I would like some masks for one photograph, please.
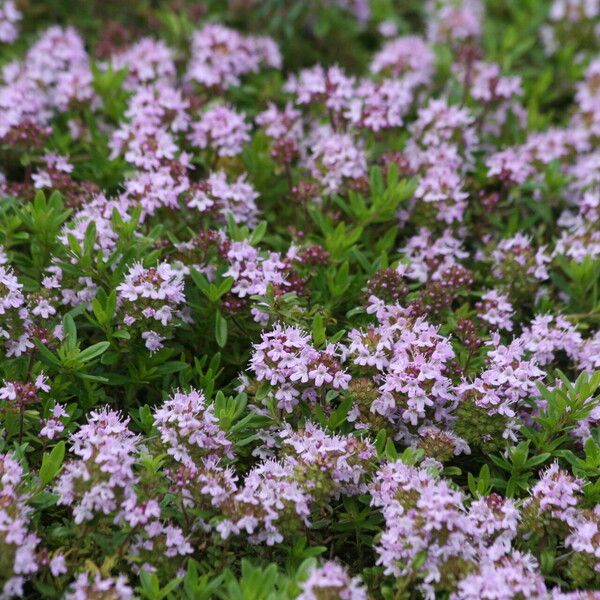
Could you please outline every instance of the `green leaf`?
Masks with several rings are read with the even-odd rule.
[[[399,457],[398,453],[392,440],[388,438],[386,443],[385,450],[385,454],[388,459],[392,461],[397,461]]]
[[[68,312],[63,319],[63,327],[65,339],[65,344],[69,350],[75,350],[77,343],[77,331],[75,323],[73,318]]]
[[[40,479],[43,485],[46,485],[55,478],[61,468],[65,453],[65,441],[61,441],[56,444],[50,453],[44,453],[39,473]]]
[[[188,363],[181,361],[169,361],[157,367],[157,373],[164,375],[180,372],[189,367]]]
[[[60,366],[60,361],[58,357],[50,351],[47,347],[42,344],[39,340],[35,339],[35,343],[41,358],[43,362],[51,366],[55,366],[56,367]]]
[[[263,220],[257,225],[252,234],[250,238],[250,244],[254,246],[260,243],[264,236],[267,230],[267,222]]]
[[[228,328],[226,319],[225,319],[218,310],[215,317],[215,338],[220,348],[222,348],[226,345],[228,334]]]
[[[333,412],[330,417],[329,421],[329,425],[331,429],[335,429],[341,425],[346,421],[347,416],[351,409],[353,405],[353,401],[351,396],[347,396],[341,403]]]
[[[426,550],[422,550],[416,554],[412,562],[412,567],[414,571],[419,571],[423,565],[424,565],[427,558],[427,552]]]
[[[325,328],[323,318],[321,314],[317,313],[313,319],[312,330],[312,335],[315,346],[319,347],[324,343],[325,339]]]
[[[191,276],[192,280],[196,286],[202,293],[208,297],[210,292],[210,284],[204,275],[197,270],[192,268],[191,272]]]
[[[85,349],[79,353],[78,357],[80,361],[84,362],[88,362],[101,355],[110,347],[110,343],[106,341],[95,344]]]
[[[146,571],[142,571],[139,576],[141,585],[141,590],[145,598],[149,600],[157,600],[161,597],[160,594],[160,584],[158,578],[155,573],[150,573]]]

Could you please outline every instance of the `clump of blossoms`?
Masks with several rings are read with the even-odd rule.
[[[0,6],[0,41],[4,43],[13,43],[18,37],[19,32],[18,25],[22,18],[22,14],[18,9],[14,1],[12,0],[4,0]]]
[[[386,42],[382,48],[373,58],[370,68],[373,73],[390,75],[401,80],[411,88],[423,85],[428,85],[433,77],[435,56],[432,50],[422,38],[408,35]]]
[[[526,148],[508,148],[487,156],[486,165],[488,168],[488,175],[499,180],[505,185],[513,186],[525,183],[536,172],[531,164],[532,158]]]
[[[367,169],[365,154],[359,143],[352,138],[349,134],[332,132],[328,127],[320,127],[314,134],[314,139],[311,145],[311,154],[306,163],[311,174],[320,184],[326,193],[333,193],[339,191],[344,186],[361,179],[366,175]]]
[[[355,91],[355,97],[351,100],[344,116],[355,126],[369,129],[375,132],[379,132],[386,129],[400,127],[404,121],[404,117],[412,102],[413,98],[410,88],[406,85],[393,79],[388,79],[375,83],[367,80],[361,83]]]
[[[367,408],[372,413],[379,414],[395,424],[399,429],[398,434],[410,439],[413,434],[412,430],[417,424],[446,421],[457,400],[451,381],[447,374],[448,363],[455,357],[450,341],[439,333],[437,328],[428,323],[423,317],[413,317],[409,310],[397,305],[386,305],[376,298],[372,298],[373,303],[368,310],[376,315],[378,323],[363,330],[352,330],[349,335],[348,354],[354,366],[372,378],[379,391],[378,397]]]
[[[563,256],[580,263],[584,261],[587,257],[594,259],[600,258],[600,232],[594,230],[590,227],[586,218],[581,216],[570,213],[564,213],[559,220],[560,225],[564,227],[560,237],[557,242],[553,252],[553,257],[559,257]]]
[[[507,295],[495,290],[491,290],[482,295],[481,301],[477,304],[478,318],[486,323],[494,330],[499,330],[512,331],[513,327],[512,318],[514,312],[513,307],[509,300]]]
[[[181,310],[185,299],[183,287],[183,276],[167,263],[161,263],[154,267],[145,268],[141,263],[136,263],[129,270],[124,280],[117,288],[119,309],[122,322],[127,327],[136,331],[146,347],[151,352],[155,352],[163,347],[163,343],[168,335],[172,332],[175,322],[183,316]]]
[[[228,213],[232,215],[236,223],[243,223],[254,227],[257,223],[258,209],[255,201],[259,195],[247,180],[245,176],[241,175],[235,180],[230,183],[227,179],[227,175],[221,170],[210,175],[207,180],[197,183],[189,192],[190,198],[187,204],[190,208],[196,209],[202,213],[214,214],[218,216],[219,220],[224,221]]]
[[[287,428],[278,433],[282,439],[281,458],[269,458],[262,461],[248,473],[236,492],[221,504],[220,508],[225,517],[215,528],[224,538],[246,532],[252,542],[273,545],[311,525],[311,510],[321,502],[339,497],[340,493],[356,495],[366,491],[366,481],[372,470],[370,464],[375,455],[373,446],[352,436],[339,436],[331,435],[309,422],[305,429],[296,433]]]
[[[70,439],[72,453],[78,457],[67,463],[56,485],[56,492],[59,497],[58,503],[73,507],[73,517],[76,524],[91,520],[98,514],[108,515],[121,511],[134,494],[133,486],[137,480],[134,470],[134,466],[139,438],[128,429],[128,419],[124,419],[116,412],[105,409],[98,412],[91,412],[87,424],[82,426]]]
[[[467,510],[464,504],[465,498],[431,470],[395,462],[383,466],[371,487],[374,505],[381,508],[386,522],[386,528],[376,549],[380,563],[388,571],[399,577],[413,577],[420,580],[420,590],[426,598],[434,598],[439,593],[449,593],[451,598],[478,598],[487,594],[490,598],[545,597],[548,592],[544,581],[537,570],[538,566],[534,556],[513,549],[512,545],[517,536],[520,518],[519,512],[513,501],[493,494],[475,500]],[[420,554],[425,558],[415,563],[415,557]]]
[[[17,381],[4,381],[2,387],[0,387],[0,398],[5,400],[7,405],[17,409],[22,410],[28,406],[40,403],[39,392],[47,392],[51,389],[47,384],[47,379],[44,374],[40,374],[34,381],[24,383]]]
[[[40,539],[30,529],[31,508],[27,504],[27,496],[23,493],[24,481],[24,470],[11,454],[0,454],[0,564],[2,568],[0,572],[0,596],[4,598],[23,597],[25,581],[39,569],[36,552]]]
[[[110,67],[116,71],[124,69],[127,71],[126,87],[133,91],[140,86],[160,82],[170,83],[175,77],[175,68],[173,52],[163,41],[145,37],[130,46],[114,53],[110,58]]]
[[[297,105],[307,105],[318,102],[323,104],[333,116],[332,126],[336,126],[341,112],[347,105],[354,93],[355,77],[350,77],[339,67],[335,65],[326,69],[319,64],[311,68],[302,70],[298,76],[291,76],[286,85],[286,91],[294,93]]]
[[[470,449],[468,445],[465,441],[450,430],[443,430],[434,425],[426,425],[419,428],[418,432],[419,436],[418,441],[414,442],[414,446],[424,451],[424,455],[437,461],[444,463],[461,454],[470,454]]]
[[[314,424],[309,422],[304,429],[295,432],[289,427],[278,433],[282,440],[282,449],[288,462],[296,465],[297,470],[303,470],[307,486],[315,496],[323,493],[323,488],[330,494],[337,495],[341,493],[355,495],[366,492],[366,479],[371,470],[370,461],[375,458],[375,450],[368,441],[362,441],[358,437],[330,435]],[[326,489],[331,487],[329,479],[334,483],[333,489]]]
[[[87,276],[72,277],[60,267],[55,264],[48,268],[45,276],[42,280],[42,287],[39,292],[30,294],[27,299],[31,315],[41,316],[47,319],[58,314],[58,310],[61,305],[77,307],[81,305],[89,307],[96,295],[98,287],[91,277]],[[59,325],[53,329],[56,337],[62,337]]]
[[[122,198],[123,204],[135,207],[140,206],[142,210],[142,218],[153,215],[163,206],[173,210],[178,208],[180,196],[189,189],[189,182],[186,177],[180,178],[166,165],[155,170],[138,172],[125,182],[125,192]]]
[[[254,295],[264,296],[271,285],[279,293],[299,291],[302,283],[295,277],[289,261],[276,252],[262,252],[245,240],[232,242],[226,245],[225,256],[227,263],[227,269],[223,275],[233,278],[234,282],[231,289],[231,294],[235,301],[229,301],[234,313],[236,306],[243,307],[249,298]],[[269,322],[269,316],[257,307],[252,307],[250,311],[255,321],[265,325]]]
[[[96,232],[96,238],[93,249],[102,251],[103,256],[108,257],[117,245],[119,237],[112,220],[113,212],[117,211],[122,221],[129,221],[130,217],[127,212],[127,205],[118,199],[107,199],[102,193],[88,201],[85,205],[75,212],[70,220],[63,228],[60,239],[64,244],[68,243],[69,235],[73,236],[80,245],[84,242],[86,232],[92,221]],[[65,298],[65,290],[62,282],[63,274],[60,267],[50,267],[53,278],[59,285],[49,284],[45,287],[53,286],[61,290],[61,295]],[[95,287],[92,281],[88,278],[87,288]]]
[[[43,97],[46,107],[51,110],[65,110],[71,106],[94,101],[94,93],[92,85],[92,75],[88,57],[83,40],[77,31],[71,27],[50,26],[29,50],[19,70],[14,71],[15,79],[20,78],[31,83]]]
[[[219,24],[209,24],[194,33],[192,41],[192,55],[187,74],[188,79],[207,88],[216,88],[220,89],[238,85],[242,77],[251,73],[256,73],[262,68],[281,68],[282,58],[276,43],[270,37],[244,35],[235,30]]]
[[[247,534],[251,543],[263,543],[270,545],[282,542],[285,534],[290,535],[305,526],[309,526],[310,504],[312,497],[295,477],[293,464],[267,459],[251,469],[235,494],[222,505],[221,509],[225,517],[215,528],[225,540],[232,535],[238,535],[243,532]]]
[[[581,335],[569,321],[561,315],[556,316],[550,315],[538,315],[533,319],[528,327],[524,328],[520,338],[533,359],[541,365],[546,365],[552,362],[557,354],[562,351],[572,360],[576,361],[580,354],[584,343]]]
[[[553,0],[548,15],[548,22],[540,28],[540,36],[547,54],[551,55],[557,53],[561,45],[573,35],[576,30],[578,34],[578,40],[580,44],[594,39],[598,32],[597,20],[600,15],[600,5],[594,0]]]
[[[537,561],[530,555],[515,551],[507,556],[503,556],[494,561],[486,561],[477,568],[476,572],[467,576],[458,583],[458,589],[450,596],[454,600],[473,600],[484,597],[492,598],[545,597],[550,597],[543,579],[539,573]]]
[[[419,232],[408,239],[406,245],[399,250],[406,257],[408,264],[402,268],[407,277],[425,283],[428,279],[439,280],[443,272],[460,263],[459,261],[468,257],[469,253],[464,250],[462,238],[449,229],[445,229],[440,236],[435,236],[431,230],[422,227]]]
[[[20,356],[33,346],[30,333],[30,324],[29,313],[25,305],[25,297],[23,293],[23,286],[19,281],[10,267],[0,265],[0,336],[3,341],[4,351],[7,356]]]
[[[113,158],[122,153],[127,162],[144,171],[156,170],[174,160],[179,151],[174,135],[187,131],[190,120],[188,113],[189,103],[178,89],[166,84],[155,84],[151,86],[139,88],[130,99],[128,107],[124,115],[126,119],[112,134],[110,144]]]
[[[527,236],[519,233],[510,238],[504,239],[495,245],[491,251],[492,273],[512,297],[519,299],[526,297],[541,281],[545,281],[549,276],[547,268],[550,258],[545,252],[545,247],[540,247],[535,250]]]
[[[367,596],[366,592],[362,586],[359,578],[349,576],[345,568],[333,561],[328,561],[321,567],[316,567],[311,570],[306,581],[303,582],[301,586],[302,591],[297,600],[319,600],[319,598],[331,596],[343,600],[366,600]]]
[[[558,463],[553,463],[543,474],[531,491],[531,497],[527,499],[523,507],[523,516],[524,524],[530,532],[537,533],[545,529],[559,531],[576,522],[578,517],[577,507],[581,490],[582,482],[565,471],[559,468]]]
[[[346,389],[351,378],[342,368],[340,351],[334,344],[329,344],[325,350],[317,350],[310,342],[310,336],[297,328],[277,325],[271,331],[262,335],[261,342],[254,345],[254,350],[250,362],[250,368],[257,380],[267,382],[271,388],[269,395],[273,397],[278,408],[290,413],[300,401],[317,402],[327,389],[338,390]]]
[[[593,510],[580,511],[574,523],[571,524],[571,530],[565,541],[565,545],[575,552],[570,561],[569,570],[572,578],[577,586],[584,586],[597,585],[599,578],[598,574],[600,567],[600,510],[597,505]]]
[[[192,145],[200,149],[207,149],[215,153],[219,157],[231,157],[240,154],[245,143],[251,139],[248,134],[250,127],[243,115],[226,105],[216,105],[200,115],[199,119],[192,123],[189,140]]]
[[[519,425],[519,415],[528,411],[525,399],[538,396],[537,384],[542,381],[545,374],[535,359],[528,357],[523,341],[517,338],[507,345],[500,344],[499,334],[495,333],[488,344],[491,348],[487,354],[485,367],[480,374],[471,381],[465,380],[457,388],[461,400],[457,413],[458,419],[455,425],[457,432],[469,442],[484,446],[497,444],[499,435],[503,438],[515,438],[515,432]]]
[[[156,408],[153,413],[154,425],[158,431],[161,446],[172,462],[166,472],[170,490],[180,497],[182,505],[189,508],[200,507],[206,510],[213,510],[229,503],[237,489],[237,477],[231,467],[223,467],[223,462],[235,457],[232,446],[225,433],[220,427],[212,404],[208,403],[202,392],[192,389],[187,393],[176,391],[161,406]],[[136,547],[143,554],[156,548],[154,539],[168,534],[165,539],[171,556],[177,555],[176,546],[168,541],[174,539],[174,530],[163,530],[153,523],[142,538],[137,542]],[[182,554],[192,552],[192,548],[186,540]]]
[[[136,561],[142,562],[143,569],[149,572],[154,572],[156,568],[153,563],[157,563],[157,556],[168,559],[176,559],[180,557],[184,558],[188,555],[192,554],[193,550],[191,545],[180,527],[169,524],[166,525],[157,520],[153,520],[145,525],[143,533],[137,535],[134,539],[131,550],[131,554],[135,557]]]
[[[378,474],[372,489],[373,505],[382,509],[386,523],[386,527],[376,548],[379,562],[388,573],[401,577],[411,573],[416,556],[421,553],[426,557],[422,570],[424,578],[421,588],[426,597],[434,597],[434,590],[452,591],[448,587],[454,577],[459,578],[466,565],[476,560],[477,548],[472,537],[474,528],[463,508],[463,499],[461,494],[450,487],[446,481],[437,478],[426,471],[397,462],[384,466]]]
[[[135,597],[133,590],[129,585],[127,579],[123,574],[116,577],[103,577],[99,574],[82,573],[77,576],[65,598],[68,600],[81,600],[99,597],[113,598],[116,600],[129,600]]]
[[[135,469],[140,450],[139,446],[140,438],[129,430],[129,419],[124,419],[114,411],[103,410],[102,412],[92,412],[87,425],[80,427],[79,431],[71,436],[71,452],[80,458],[67,462],[55,488],[59,504],[72,506],[74,523],[78,524],[90,521],[100,515],[108,517],[114,524],[137,532],[129,551],[136,561],[152,560],[143,564],[146,570],[154,571],[152,564],[160,561],[156,556],[185,556],[193,551],[181,529],[174,525],[160,521],[161,511],[158,501],[153,498],[145,499],[137,493],[136,486],[142,483]],[[91,584],[86,577],[75,582],[75,594],[79,588],[90,593],[120,587],[125,580],[95,580]]]
[[[483,6],[480,0],[429,0],[427,4],[429,13],[428,26],[428,37],[434,41],[447,43],[454,47],[459,47],[470,42],[476,41],[482,33]]]
[[[460,64],[457,69],[457,74],[461,79],[468,90],[470,97],[477,102],[479,115],[477,123],[484,132],[496,136],[500,136],[511,117],[522,124],[525,112],[519,101],[522,94],[522,85],[521,78],[516,76],[507,76],[501,73],[500,65],[477,60],[473,62],[469,60],[464,64]]]
[[[177,461],[187,465],[199,464],[202,458],[226,456],[233,459],[231,444],[227,439],[224,432],[220,429],[212,405],[207,404],[203,394],[194,389],[188,393],[176,392],[160,407],[156,409],[153,416],[155,426],[158,430],[161,441],[167,448],[167,453]]]
[[[300,155],[304,134],[301,112],[295,108],[291,102],[287,102],[283,109],[278,108],[275,104],[269,103],[268,108],[256,116],[255,120],[256,124],[263,128],[267,136],[272,139],[274,143],[272,153],[273,158],[277,159],[283,159],[289,163]]]
[[[463,188],[463,179],[472,166],[474,152],[479,142],[477,133],[474,126],[475,120],[466,108],[452,105],[444,98],[430,100],[427,105],[419,109],[416,120],[410,126],[411,138],[407,143],[405,154],[411,173],[420,175],[419,183],[416,191],[412,209],[427,213],[432,207],[435,219],[448,223],[461,220],[465,210],[468,195]]]

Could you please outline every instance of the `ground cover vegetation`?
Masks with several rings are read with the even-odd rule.
[[[322,0],[275,0],[94,2],[0,0],[0,598],[265,600],[566,599],[599,598],[600,564],[600,4],[597,0]]]

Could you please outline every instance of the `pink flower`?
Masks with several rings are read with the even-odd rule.
[[[94,575],[86,573],[80,573],[73,583],[70,590],[65,596],[65,600],[86,600],[97,595],[103,595],[115,598],[115,600],[130,600],[134,598],[134,594],[132,589],[128,584],[125,575],[120,575],[115,578],[110,577],[104,578],[98,573]]]
[[[30,510],[27,504],[27,497],[22,490],[23,484],[23,469],[11,454],[0,454],[0,497],[3,501],[0,511],[0,546],[2,550],[3,568],[1,583],[4,589],[0,588],[0,593],[5,597],[9,597],[22,595],[21,589],[27,578],[39,569],[36,554],[39,538],[29,530]]]
[[[376,53],[371,63],[370,70],[375,74],[384,73],[399,78],[411,87],[429,84],[433,75],[435,56],[433,51],[421,37],[409,35],[397,38],[386,43],[380,51]]]
[[[169,83],[173,81],[176,72],[172,50],[162,41],[149,38],[144,38],[122,51],[115,54],[111,57],[110,64],[113,70],[127,69],[126,89],[134,90],[141,85],[156,82]]]
[[[482,300],[477,305],[479,319],[491,325],[493,329],[512,331],[513,324],[511,319],[514,313],[513,307],[509,300],[507,295],[495,290],[491,290],[482,295]]]
[[[250,140],[249,132],[251,127],[246,123],[244,115],[225,105],[218,105],[209,109],[201,115],[199,120],[192,124],[189,140],[192,144],[201,149],[212,149],[221,157],[235,156],[241,153],[244,144]]]
[[[66,564],[65,557],[61,554],[57,554],[50,560],[49,567],[51,572],[54,577],[58,577],[64,574],[68,571]]]
[[[22,18],[22,13],[17,8],[13,0],[3,0],[0,6],[0,42],[7,43],[13,43],[18,37],[18,24]]]
[[[284,409],[290,412],[301,399],[316,400],[318,388],[346,389],[351,378],[341,367],[338,347],[332,345],[323,351],[319,351],[310,344],[308,335],[297,328],[276,325],[272,330],[262,335],[260,343],[254,345],[254,351],[250,361],[250,366],[259,381],[267,381],[273,386],[272,395],[277,400],[279,408]]]
[[[307,580],[301,583],[302,593],[298,596],[298,600],[319,600],[319,598],[335,594],[333,597],[343,600],[367,600],[367,593],[361,584],[360,577],[351,578],[348,574],[345,568],[333,561],[326,561],[322,567],[318,568],[313,568],[310,572]]]
[[[271,38],[247,35],[243,35],[236,31],[220,24],[208,24],[194,34],[192,41],[192,55],[187,74],[188,79],[199,83],[207,87],[218,87],[225,88],[232,86],[239,85],[241,77],[250,73],[256,73],[263,67],[281,68],[282,57],[276,44]]]
[[[152,354],[164,347],[163,343],[166,338],[157,333],[153,331],[146,331],[142,332],[141,336],[144,341],[146,347],[150,352]]]
[[[232,215],[236,223],[243,223],[251,227],[257,224],[258,209],[255,202],[259,195],[250,183],[246,182],[246,175],[241,175],[230,184],[227,180],[227,175],[223,170],[210,174],[207,180],[200,183],[190,191],[191,198],[186,205],[191,208],[195,208],[201,212],[216,212],[223,222],[228,214]]]
[[[326,193],[332,194],[337,192],[347,183],[365,176],[367,172],[367,163],[365,154],[359,143],[348,134],[335,134],[326,127],[322,127],[315,132],[313,142],[311,146],[311,155],[308,161],[308,167],[313,175],[322,185]]]
[[[176,392],[160,407],[154,411],[154,420],[162,441],[167,448],[167,453],[177,461],[187,465],[200,465],[203,458],[210,457],[217,457],[226,456],[233,459],[231,443],[219,426],[212,405],[207,403],[202,393],[193,389],[188,393]]]

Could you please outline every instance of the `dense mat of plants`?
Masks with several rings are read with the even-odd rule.
[[[373,0],[240,0],[205,2],[93,2],[0,0],[0,356],[0,598],[309,600],[599,598],[600,566],[600,6],[599,0]]]

